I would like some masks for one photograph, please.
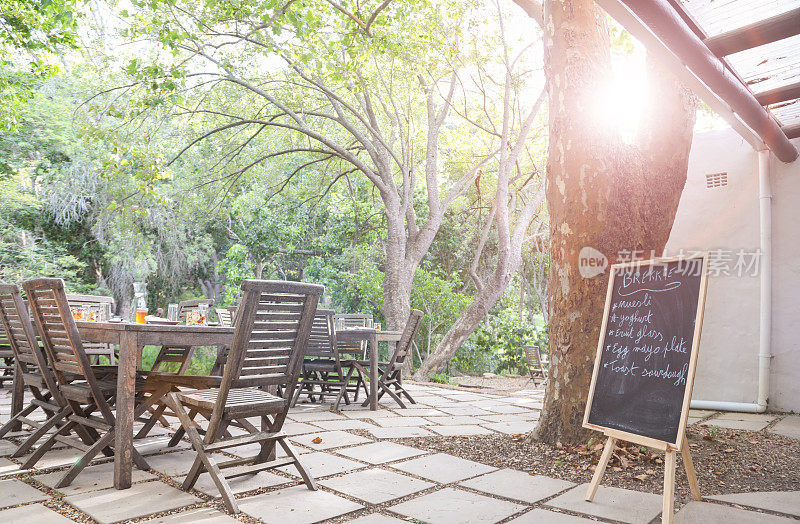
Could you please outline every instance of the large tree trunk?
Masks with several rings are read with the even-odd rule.
[[[603,81],[611,72],[609,35],[605,14],[591,0],[545,1],[545,69],[549,94],[549,155],[547,171],[547,199],[551,225],[549,292],[550,375],[544,408],[535,436],[548,443],[584,443],[590,433],[581,427],[597,345],[608,274],[582,279],[578,266],[579,251],[586,246],[600,250],[613,264],[622,253],[640,250],[644,257],[661,254],[669,235],[685,181],[696,108],[695,98],[670,74],[649,63],[650,100],[635,144],[625,144],[610,124],[592,116],[592,107]]]

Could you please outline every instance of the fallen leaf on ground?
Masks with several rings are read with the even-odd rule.
[[[321,437],[317,437],[312,440],[312,443],[317,444],[318,444],[322,443],[322,439]]]

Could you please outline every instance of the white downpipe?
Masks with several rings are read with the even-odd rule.
[[[760,297],[758,391],[757,403],[745,403],[714,401],[692,400],[691,407],[697,409],[705,409],[757,413],[764,413],[768,406],[768,400],[770,388],[770,375],[772,354],[771,343],[771,332],[772,322],[771,318],[772,292],[771,278],[772,242],[771,211],[772,195],[770,171],[770,153],[768,149],[757,151],[758,159],[759,194],[760,214],[760,249],[761,253],[760,270]]]

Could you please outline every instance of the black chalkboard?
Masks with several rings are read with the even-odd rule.
[[[705,293],[706,257],[697,256],[689,258],[664,259],[612,266],[602,332],[600,338],[584,424],[595,429],[607,428],[676,446],[682,438],[686,415],[691,394]]]

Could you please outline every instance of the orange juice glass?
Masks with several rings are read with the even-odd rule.
[[[147,311],[145,310],[137,310],[136,313],[136,323],[144,324],[146,323],[146,319]]]

